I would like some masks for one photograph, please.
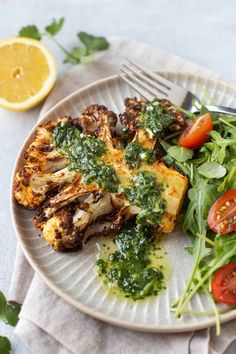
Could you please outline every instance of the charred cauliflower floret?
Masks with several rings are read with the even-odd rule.
[[[111,144],[112,138],[112,134],[117,123],[117,115],[113,112],[108,110],[105,106],[101,105],[94,104],[86,108],[83,112],[79,119],[73,120],[73,124],[77,125],[81,127],[84,134],[88,134],[93,135],[101,139],[107,144]]]
[[[68,168],[65,168],[59,171],[52,173],[42,173],[37,166],[24,166],[17,174],[15,178],[14,185],[14,193],[15,197],[19,204],[21,204],[27,208],[34,209],[42,203],[46,198],[47,192],[57,187],[61,187],[72,182],[80,176],[77,172],[68,170]]]
[[[64,122],[72,120],[68,117],[65,116],[58,119],[54,122],[48,122],[44,124],[38,126],[34,134],[32,142],[26,151],[24,157],[26,161],[27,165],[36,166],[43,172],[51,173],[59,170],[69,165],[69,161],[67,157],[53,145],[53,131],[56,125],[60,122]]]
[[[59,122],[67,122],[72,120],[68,117],[65,116],[58,119],[54,122],[48,122],[38,126],[33,136],[33,140],[26,151],[24,156],[26,163],[17,174],[14,181],[14,194],[17,201],[25,207],[30,209],[34,209],[44,201],[48,192],[49,191],[57,187],[62,187],[67,184],[72,182],[76,179],[78,175],[76,172],[68,170],[69,160],[62,151],[56,148],[53,143],[53,130]]]
[[[102,192],[96,184],[86,185],[82,184],[80,178],[74,182],[63,188],[54,196],[50,198],[37,209],[36,214],[34,220],[36,227],[41,229],[47,220],[60,209],[69,205],[77,200],[81,197],[93,192],[96,193]]]
[[[128,133],[129,137],[129,140],[132,140],[134,138],[138,125],[140,121],[140,112],[141,114],[143,108],[147,105],[148,101],[142,98],[138,100],[135,96],[134,98],[126,98],[124,102],[125,108],[125,112],[122,114],[120,114],[120,119],[121,123]]]
[[[45,224],[43,228],[43,234],[48,243],[57,251],[68,249],[76,248],[82,245],[84,232],[93,223],[100,218],[111,213],[115,209],[111,201],[111,196],[107,193],[94,193],[89,195],[87,199],[83,202],[80,202],[78,206],[74,211],[62,210],[56,215],[49,219]]]
[[[82,248],[82,235],[73,225],[73,214],[71,211],[63,210],[48,220],[44,227],[43,232],[43,236],[50,246],[51,245],[54,250],[57,251],[74,250]]]
[[[119,116],[122,124],[127,132],[128,132],[129,140],[133,139],[141,121],[141,113],[144,111],[148,104],[148,101],[142,98],[138,100],[135,96],[134,98],[126,98],[124,102],[125,106],[125,112]],[[186,117],[183,112],[176,109],[169,100],[165,99],[158,99],[157,102],[159,102],[160,107],[164,110],[164,112],[169,114],[173,116],[173,120],[168,126],[168,130],[174,132],[182,130],[187,126]]]
[[[142,147],[152,149],[159,161],[163,155],[163,150],[157,137],[165,132],[169,133],[183,130],[187,124],[185,115],[180,111],[173,107],[170,101],[165,99],[156,99],[152,102],[148,102],[147,100],[134,98],[126,98],[124,102],[125,106],[125,111],[120,117],[124,132],[127,137],[128,142],[135,141],[139,143]]]

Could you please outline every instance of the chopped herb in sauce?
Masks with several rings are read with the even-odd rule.
[[[135,141],[128,144],[125,149],[125,160],[127,164],[128,164],[130,168],[139,168],[142,162],[146,162],[150,164],[154,163],[156,159],[155,154],[151,149],[144,148],[137,142]]]
[[[136,224],[141,224],[158,225],[161,221],[163,214],[165,210],[166,202],[161,196],[161,191],[163,190],[163,186],[161,184],[157,183],[155,174],[148,171],[142,171],[133,177],[133,181],[132,185],[125,187],[123,190],[131,204],[141,208],[141,210],[136,219]]]
[[[141,120],[140,125],[141,126],[145,129],[151,138],[158,135],[173,122],[174,118],[174,116],[170,113],[165,111],[165,110],[160,104],[158,100],[154,99],[154,100],[144,107],[140,116]]]
[[[79,129],[68,122],[60,122],[55,128],[53,133],[54,143],[57,147],[64,151],[64,152],[70,159],[70,170],[76,170],[82,173],[84,177],[84,183],[89,183],[96,181],[100,187],[105,189],[110,192],[116,192],[118,188],[118,179],[113,167],[99,160],[99,157],[105,154],[106,150],[105,143],[101,140],[92,136],[82,134]]]
[[[153,295],[157,295],[164,287],[164,278],[163,273],[158,267],[151,267],[149,253],[154,248],[151,240],[152,234],[152,229],[145,227],[139,227],[133,223],[129,223],[116,235],[115,240],[117,250],[112,253],[105,259],[98,259],[96,263],[99,269],[99,274],[104,277],[107,283],[116,285],[124,292],[126,297],[130,297],[135,300],[144,298]]]
[[[127,196],[131,204],[136,205],[141,210],[135,220],[127,225],[116,235],[115,240],[117,250],[110,254],[107,259],[97,259],[97,265],[99,268],[99,274],[105,278],[106,282],[114,284],[124,291],[127,297],[132,297],[134,300],[141,299],[148,296],[155,295],[164,287],[164,279],[162,271],[158,268],[150,266],[150,256],[154,250],[152,242],[154,231],[161,221],[165,208],[165,201],[161,198],[162,185],[157,183],[155,174],[147,171],[142,171],[134,177],[131,185],[122,190]]]
[[[141,209],[138,216],[124,227],[115,237],[115,243],[118,249],[113,252],[105,259],[98,259],[97,264],[99,271],[107,283],[114,284],[125,293],[125,296],[134,298],[134,300],[157,294],[160,290],[164,288],[164,277],[161,269],[151,265],[151,258],[154,248],[152,241],[154,232],[160,223],[165,209],[165,200],[161,197],[162,185],[158,184],[156,178],[155,174],[148,171],[142,171],[133,177],[130,184],[122,190],[127,197],[130,203]],[[106,164],[100,160],[100,157],[106,153],[106,147],[103,141],[92,136],[82,134],[80,130],[68,122],[60,122],[53,131],[54,144],[64,152],[70,158],[70,169],[77,170],[83,174],[85,184],[95,181],[103,188],[112,192],[118,190],[118,180],[115,172],[111,166]],[[142,160],[152,163],[154,158],[148,150],[131,143],[127,149],[126,154],[130,160],[135,159],[138,167]],[[135,157],[131,156],[134,153]]]

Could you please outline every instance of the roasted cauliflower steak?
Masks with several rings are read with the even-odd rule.
[[[138,169],[131,169],[125,161],[123,139],[116,134],[117,118],[116,114],[102,105],[91,105],[84,110],[79,118],[73,119],[67,116],[60,117],[56,120],[39,125],[35,132],[31,143],[24,154],[25,164],[15,176],[14,185],[14,194],[18,203],[29,209],[36,209],[34,221],[36,228],[41,229],[45,240],[52,246],[55,251],[60,251],[81,249],[84,243],[94,235],[107,234],[113,234],[119,230],[123,223],[140,213],[141,208],[131,204],[126,196],[122,191],[110,192],[100,187],[96,181],[86,181],[82,173],[70,168],[70,158],[65,152],[54,145],[53,135],[55,127],[60,123],[69,124],[78,129],[83,136],[89,135],[101,140],[105,145],[106,151],[100,158],[101,162],[111,166],[114,170],[121,186],[128,186],[134,173],[141,171],[148,171],[154,174],[158,183],[163,185],[162,197],[166,202],[166,208],[159,227],[159,232],[170,233],[174,228],[177,216],[180,211],[187,188],[188,182],[186,177],[173,168],[169,168],[159,160],[161,156],[158,139],[149,136],[145,129],[139,125],[141,111],[147,104],[147,100],[128,97],[125,101],[125,111],[120,117],[121,123],[127,134],[128,141],[136,141],[144,148],[149,149],[155,152],[157,159],[153,164],[142,163]],[[170,127],[170,131],[177,131],[184,128],[186,124],[183,114],[175,109],[168,100],[161,100],[160,104],[167,110],[171,111],[174,116],[174,120]]]

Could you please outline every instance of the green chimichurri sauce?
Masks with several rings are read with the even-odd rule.
[[[171,267],[167,255],[165,251],[165,237],[159,236],[149,243],[149,251],[147,252],[149,263],[148,268],[155,268],[162,272],[164,278],[161,280],[162,286],[158,292],[158,293],[166,288],[166,284],[168,280],[171,273]],[[108,296],[112,301],[113,297],[120,299],[121,301],[128,298],[131,302],[134,301],[134,297],[126,292],[113,281],[109,280],[106,275],[106,272],[102,273],[99,267],[95,267],[98,269],[98,281],[103,281],[102,291],[108,292]],[[110,262],[109,255],[114,252],[117,251],[117,247],[113,239],[106,236],[103,237],[99,236],[96,240],[96,244],[98,252],[96,257],[108,263],[108,268],[112,267],[111,260]],[[149,297],[156,296],[151,291]],[[148,295],[143,296],[144,300]]]
[[[125,297],[131,297],[133,300],[142,299],[148,296],[157,295],[164,286],[164,276],[162,270],[159,268],[151,266],[151,262],[149,253],[153,250],[153,245],[151,239],[152,234],[144,228],[140,228],[132,223],[125,226],[115,237],[115,243],[117,247],[117,250],[113,252],[105,259],[98,259],[96,263],[99,269],[99,273],[104,279],[106,283],[111,283],[115,285],[125,293]]]
[[[82,173],[84,177],[84,183],[88,184],[94,181],[98,183],[100,187],[110,192],[116,192],[118,188],[118,179],[115,170],[109,165],[99,160],[99,157],[105,154],[106,150],[105,143],[101,140],[92,136],[82,134],[79,129],[68,122],[60,122],[55,128],[53,132],[54,145],[61,149],[69,158],[70,162],[70,170],[76,170]]]
[[[163,214],[165,210],[166,204],[165,200],[161,196],[161,191],[163,190],[163,186],[157,183],[155,174],[148,171],[142,171],[133,177],[133,183],[125,188],[123,190],[131,204],[135,205],[141,208],[140,212],[136,218],[136,223],[142,225],[150,225],[154,226],[158,225],[161,221]]]
[[[156,159],[155,154],[152,150],[145,148],[142,147],[139,143],[134,141],[128,144],[125,149],[125,155],[124,155],[126,163],[132,168],[139,168],[142,162],[146,162],[150,164],[154,163]]]
[[[166,128],[173,122],[174,118],[174,116],[170,113],[165,111],[163,107],[162,108],[158,100],[154,99],[153,101],[148,104],[144,107],[140,116],[141,120],[139,124],[141,126],[145,129],[150,136],[150,137],[159,136],[162,131]]]
[[[101,276],[105,283],[112,284],[122,291],[126,296],[135,300],[144,298],[148,296],[155,295],[164,288],[164,276],[161,267],[154,265],[152,261],[153,249],[153,237],[154,233],[161,221],[165,209],[166,203],[161,196],[162,186],[157,183],[155,174],[147,171],[142,171],[133,177],[128,186],[119,189],[127,196],[130,203],[141,210],[136,217],[123,227],[115,237],[116,250],[112,251],[106,256],[97,260],[97,265]],[[70,160],[70,169],[77,170],[83,174],[85,183],[96,182],[103,188],[111,192],[117,192],[119,182],[115,171],[111,166],[101,161],[100,157],[106,153],[106,147],[103,141],[92,136],[82,134],[79,129],[68,122],[61,122],[55,128],[53,134],[54,144],[66,154]],[[139,146],[132,142],[126,150],[126,155],[127,161],[135,160],[138,167],[142,160],[153,162],[152,152]]]
[[[147,171],[144,171],[137,174],[133,179],[132,184],[123,190],[132,204],[140,208],[140,212],[136,218],[125,226],[115,237],[115,243],[118,249],[108,255],[107,259],[98,259],[96,263],[99,269],[99,273],[107,283],[113,283],[124,292],[126,297],[130,297],[136,300],[153,295],[157,295],[160,290],[164,287],[164,278],[162,270],[159,268],[151,266],[150,254],[153,247],[152,239],[154,232],[162,217],[165,210],[165,202],[161,197],[162,186],[157,183],[155,175]]]

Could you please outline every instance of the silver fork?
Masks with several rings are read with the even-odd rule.
[[[197,113],[199,110],[201,105],[200,101],[196,95],[189,91],[179,86],[159,75],[132,61],[127,59],[126,63],[122,64],[120,70],[124,73],[119,76],[131,87],[138,93],[149,101],[153,100],[156,97],[161,98],[165,98],[184,109],[192,113]],[[236,116],[236,109],[220,106],[206,105],[209,111]]]

